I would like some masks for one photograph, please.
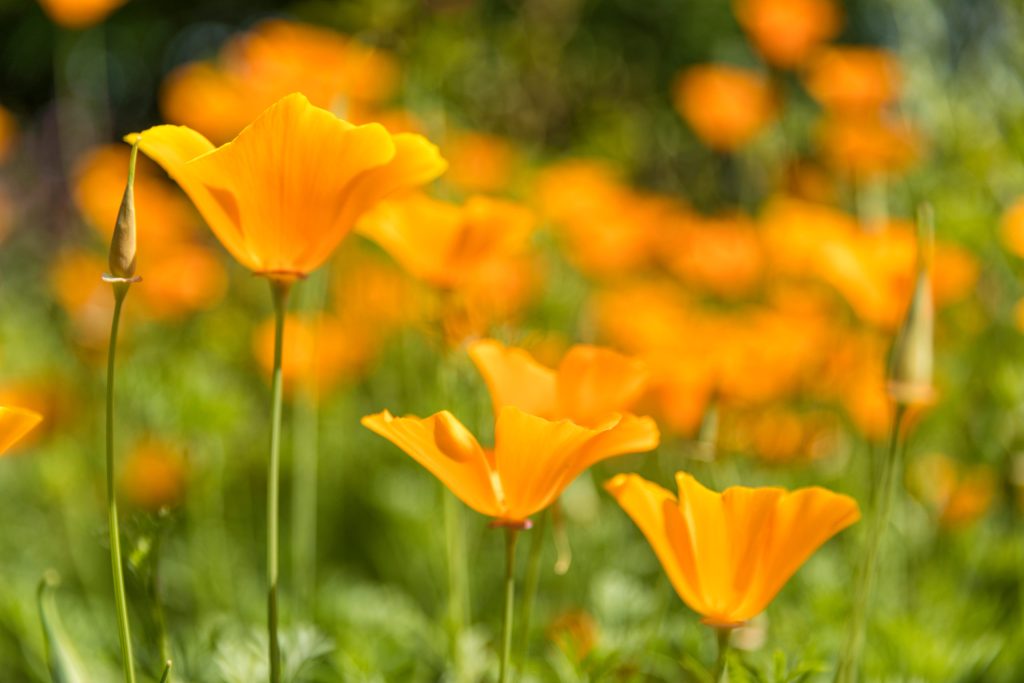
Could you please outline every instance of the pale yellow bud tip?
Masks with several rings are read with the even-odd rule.
[[[130,279],[135,275],[136,261],[137,235],[133,186],[140,136],[135,135],[133,140],[129,168],[128,179],[118,215],[110,247],[108,263],[111,275],[116,278]]]

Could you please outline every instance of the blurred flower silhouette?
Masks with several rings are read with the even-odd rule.
[[[470,192],[499,192],[507,188],[519,160],[517,151],[511,142],[498,136],[472,132],[464,132],[453,136],[452,140],[445,146],[446,156],[451,166],[446,176],[446,180],[460,189]]]
[[[674,101],[677,110],[703,142],[713,149],[724,151],[735,151],[750,142],[775,119],[777,111],[776,97],[769,81],[758,72],[721,64],[708,64],[688,68],[677,79],[674,90]]]
[[[689,474],[677,473],[678,498],[659,486],[634,474],[620,475],[607,482],[606,487],[647,537],[679,597],[704,618],[704,623],[719,628],[734,628],[762,612],[801,565],[827,540],[861,518],[858,505],[852,498],[816,487],[789,492],[779,488],[732,487],[719,494],[704,487]]]
[[[964,529],[977,521],[990,509],[997,492],[997,475],[990,466],[982,464],[966,467],[960,465],[953,459],[943,453],[933,453],[916,459],[907,470],[908,489],[931,510],[942,527],[948,530]]]
[[[192,129],[176,126],[158,126],[141,133],[140,149],[163,166],[188,194],[226,249],[248,269],[272,278],[288,280],[308,274],[324,262],[362,214],[389,195],[431,181],[446,168],[435,147],[417,134],[390,135],[380,124],[353,125],[312,104],[301,94],[286,96],[263,113],[233,141],[217,148]]]
[[[42,416],[34,411],[22,408],[0,406],[0,456],[7,454],[13,446],[42,421]]]
[[[659,439],[657,427],[648,417],[625,422],[614,418],[590,429],[566,420],[554,422],[524,412],[514,406],[505,406],[496,417],[495,449],[484,449],[470,432],[446,410],[428,418],[408,417],[396,418],[386,411],[362,418],[363,425],[394,443],[427,469],[468,506],[498,522],[516,525],[526,522],[530,516],[548,507],[579,474],[595,463],[614,456],[651,450],[657,446]]]
[[[897,100],[900,94],[901,79],[899,65],[895,57],[885,50],[867,47],[850,47],[844,46],[825,49],[812,60],[805,75],[805,85],[812,96],[820,103],[829,109],[847,112],[873,112]]]
[[[841,28],[840,10],[834,0],[735,0],[734,10],[738,20],[759,52],[769,63],[782,68],[790,69],[802,65],[819,45],[835,36]]]
[[[128,0],[39,0],[40,5],[52,21],[66,28],[73,29],[83,29],[103,21],[110,13],[125,4]]]
[[[187,476],[186,462],[177,449],[166,443],[151,440],[138,445],[125,459],[118,482],[121,495],[131,506],[154,512],[166,507],[173,506],[181,502],[185,492]]]

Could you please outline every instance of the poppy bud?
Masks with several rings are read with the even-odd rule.
[[[908,310],[893,344],[889,361],[887,389],[890,396],[897,404],[906,405],[925,402],[932,396],[934,309],[930,274],[933,246],[933,214],[930,205],[923,205],[918,211],[918,257],[916,281]]]
[[[136,137],[131,153],[127,183],[119,211],[110,247],[108,263],[111,275],[116,278],[130,279],[135,275],[137,238],[134,197],[133,188],[139,138]]]

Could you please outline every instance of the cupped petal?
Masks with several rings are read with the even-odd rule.
[[[496,422],[495,447],[495,461],[507,503],[506,520],[522,521],[551,504],[572,480],[566,476],[572,469],[582,447],[595,436],[594,431],[567,420],[554,422],[529,414],[514,406],[505,406],[500,411]]]
[[[577,474],[598,462],[613,457],[633,453],[640,453],[656,449],[660,442],[660,432],[655,421],[649,417],[640,417],[627,414],[617,417],[613,416],[610,427],[600,429],[581,451],[577,463]]]
[[[488,463],[486,455],[476,439],[451,413],[444,411],[423,419],[416,417],[395,417],[387,411],[362,418],[361,423],[370,430],[387,439],[407,453],[435,476],[455,495],[470,507],[482,514],[494,517],[502,517],[502,506],[493,482],[495,477]]]
[[[627,412],[645,391],[650,373],[643,361],[629,357],[606,348],[580,344],[572,347],[559,365],[557,376],[557,394],[560,413],[569,417],[579,424],[594,425],[617,413]]]
[[[485,339],[469,344],[468,353],[484,379],[491,397],[495,416],[506,406],[513,406],[527,413],[544,418],[564,417],[556,413],[556,372],[538,363],[526,350],[507,347],[494,339]]]
[[[733,581],[733,569],[729,529],[720,494],[703,486],[691,475],[679,471],[676,476],[680,517],[669,521],[668,532],[673,539],[680,564],[689,563],[694,569],[693,583],[703,601],[703,609],[697,611],[715,624],[728,624],[734,621],[729,609],[737,601],[736,588]]]
[[[188,162],[213,150],[214,146],[198,132],[184,126],[160,125],[125,137],[126,142],[133,143],[138,138],[140,150],[159,164],[186,193],[216,236],[233,257],[247,267],[254,269],[259,265],[251,261],[237,213],[233,208],[224,204],[193,172]]]
[[[41,422],[42,416],[38,413],[24,408],[8,407],[0,407],[0,456],[4,455],[11,447]]]
[[[748,580],[746,589],[747,597],[736,613],[743,621],[754,616],[765,608],[797,570],[830,538],[860,519],[859,506],[853,498],[818,487],[809,487],[780,495],[775,503],[770,525],[762,531],[768,538],[763,547],[763,555],[757,564],[757,570]]]
[[[664,488],[635,474],[620,474],[605,483],[605,489],[611,494],[639,528],[649,542],[675,590],[682,600],[696,612],[704,615],[708,609],[701,590],[694,555],[680,551],[678,546],[687,544],[689,532],[687,525],[683,522],[676,497]]]
[[[355,126],[312,104],[302,95],[297,93],[284,97],[261,114],[232,141],[189,162],[188,169],[230,213],[238,216],[250,260],[258,264],[257,271],[307,274],[323,262],[353,226],[338,220],[358,198],[355,180],[370,170],[390,164],[397,152],[389,133],[379,123]]]

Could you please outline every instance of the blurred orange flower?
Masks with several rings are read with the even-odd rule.
[[[58,253],[50,267],[50,282],[57,302],[69,316],[76,342],[91,351],[99,351],[105,348],[109,338],[109,329],[114,303],[109,286],[102,282],[101,276],[107,269],[107,259],[99,254],[83,249],[68,249]],[[128,308],[126,312],[130,314],[132,309]]]
[[[915,460],[908,469],[907,476],[909,489],[933,511],[942,527],[949,530],[961,529],[972,525],[988,511],[995,499],[997,482],[995,474],[990,466],[982,464],[967,468],[961,466],[953,459],[941,453],[934,453]]]
[[[374,241],[392,256],[407,272],[433,286],[444,289],[458,289],[500,261],[518,256],[525,251],[534,228],[535,220],[531,211],[515,203],[479,196],[472,196],[461,206],[433,199],[425,195],[417,193],[395,201],[384,202],[364,217],[358,228],[359,233]]]
[[[704,143],[717,150],[734,151],[751,141],[775,119],[777,112],[777,100],[772,87],[768,80],[758,72],[721,64],[707,64],[688,68],[677,79],[674,90],[674,102],[677,110]]]
[[[684,281],[724,297],[735,297],[748,293],[760,284],[764,269],[765,255],[753,221],[742,213],[707,217],[694,215],[666,226],[662,232],[660,256],[669,268]]]
[[[659,486],[634,474],[618,475],[605,486],[646,536],[680,598],[704,618],[704,623],[717,628],[731,628],[741,625],[763,611],[799,567],[828,539],[860,519],[859,507],[852,498],[816,487],[788,492],[780,488],[732,487],[719,494],[704,487],[689,474],[677,473],[678,498]]]
[[[184,65],[170,75],[163,84],[160,100],[165,119],[192,128],[216,143],[229,140],[266,108],[289,93],[302,92],[314,105],[343,114],[350,120],[363,120],[361,116],[367,105],[388,98],[397,84],[398,68],[392,57],[325,28],[281,20],[268,20],[226,43],[217,62],[196,62]]]
[[[884,50],[868,47],[843,47],[829,48],[820,52],[810,63],[804,79],[808,91],[820,103],[830,109],[849,111],[875,111],[899,98],[901,82],[899,65],[895,56]]]
[[[5,163],[9,158],[14,148],[18,134],[18,124],[13,114],[0,104],[0,164]]]
[[[583,610],[571,610],[558,615],[551,623],[547,630],[547,637],[569,657],[578,662],[583,661],[596,646],[599,634],[597,623],[591,615]]]
[[[1024,258],[1024,197],[1016,199],[1004,212],[1001,221],[1000,230],[1003,243],[1010,252],[1019,257]]]
[[[841,27],[840,11],[834,0],[734,0],[734,10],[738,20],[759,52],[769,63],[782,68],[793,68],[801,65],[818,46],[836,35]]]
[[[813,460],[823,456],[834,444],[838,428],[835,416],[822,411],[798,411],[780,406],[771,406],[763,409],[736,411],[727,411],[723,417],[722,440],[724,450],[748,453],[766,462],[779,464]]]
[[[304,276],[323,263],[364,212],[389,195],[430,181],[444,171],[445,163],[434,146],[418,135],[404,134],[390,135],[380,124],[353,125],[312,104],[301,94],[292,94],[270,107],[229,143],[217,148],[195,131],[181,126],[158,126],[141,133],[140,149],[163,166],[188,194],[226,249],[242,264],[256,273],[286,279]]]
[[[519,154],[511,142],[498,136],[481,133],[468,132],[456,135],[444,148],[451,167],[445,179],[462,190],[470,192],[498,192],[507,188],[519,160]]]
[[[138,446],[125,460],[119,480],[119,489],[124,499],[132,506],[151,511],[157,511],[162,508],[175,505],[181,501],[185,492],[187,476],[186,462],[177,449],[167,444],[155,441],[147,441]]]
[[[13,446],[42,421],[42,416],[34,411],[22,408],[0,406],[0,456],[7,454]]]
[[[67,28],[74,29],[84,29],[102,21],[113,11],[128,1],[126,0],[39,0],[39,4],[52,21]]]
[[[492,338],[471,343],[467,351],[487,384],[496,415],[506,406],[514,406],[530,414],[549,419],[569,419],[580,425],[593,427],[610,420],[630,421],[638,419],[627,414],[647,388],[648,370],[643,362],[602,347],[580,344],[569,349],[556,370],[541,365],[524,349],[507,347]]]
[[[835,168],[862,178],[905,171],[920,157],[922,145],[920,138],[906,122],[880,113],[832,116],[826,119],[818,132],[820,146],[829,163]]]
[[[362,424],[397,445],[435,476],[469,507],[500,522],[515,525],[525,523],[530,516],[548,507],[578,475],[596,462],[622,454],[648,451],[656,447],[659,440],[657,427],[651,419],[638,419],[627,424],[616,419],[590,429],[566,420],[553,422],[526,413],[513,406],[505,406],[496,419],[494,450],[484,449],[470,432],[446,410],[428,418],[408,417],[396,418],[386,411],[363,418]]]

